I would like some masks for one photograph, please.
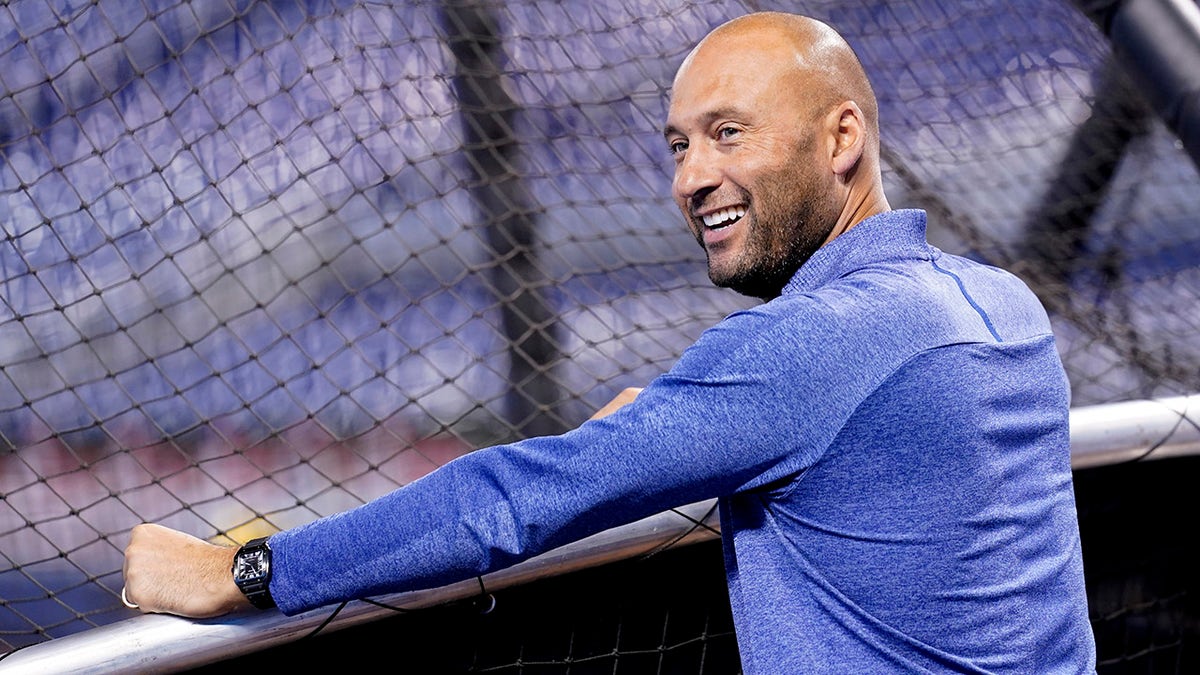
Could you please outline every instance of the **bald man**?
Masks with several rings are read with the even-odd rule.
[[[718,498],[728,585],[745,674],[938,672],[1047,673],[1095,671],[1095,648],[1088,616],[1069,458],[1069,391],[1045,312],[1028,289],[1010,274],[942,252],[926,243],[923,212],[890,209],[880,178],[877,106],[870,84],[849,45],[829,27],[806,17],[759,12],[722,24],[694,49],[677,72],[664,133],[675,167],[673,195],[703,251],[713,283],[765,300],[707,330],[670,370],[640,390],[628,390],[573,432],[478,450],[372,503],[233,550],[153,525],[135,527],[126,554],[124,598],[145,611],[208,617],[253,605],[294,613],[349,599],[442,585],[490,572],[593,533],[696,500]]]

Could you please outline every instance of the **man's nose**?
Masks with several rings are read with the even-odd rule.
[[[721,172],[719,164],[711,152],[701,144],[687,148],[682,160],[677,164],[674,179],[674,191],[677,198],[686,202],[695,202],[714,190],[721,182]]]

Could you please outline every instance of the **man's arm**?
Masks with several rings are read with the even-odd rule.
[[[231,570],[236,547],[212,544],[187,534],[154,524],[142,524],[134,527],[126,550],[123,571],[125,582],[125,600],[134,604],[143,612],[168,613],[193,618],[209,618],[252,606],[234,582]],[[626,388],[590,418],[599,420],[634,400],[641,388]]]

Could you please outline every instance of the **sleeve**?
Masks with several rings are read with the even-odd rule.
[[[731,316],[703,334],[670,371],[651,382],[634,401],[606,418],[590,421],[561,436],[535,438],[474,451],[409,484],[363,506],[274,535],[272,595],[284,613],[295,613],[332,602],[444,585],[496,570],[591,534],[677,506],[770,484],[800,472],[820,455],[876,379],[865,375],[871,368],[846,341],[832,339],[846,328],[833,321],[814,325],[792,310],[783,321],[777,313],[758,308]]]

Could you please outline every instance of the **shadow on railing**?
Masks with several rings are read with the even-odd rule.
[[[301,639],[320,627],[323,632],[347,628],[396,614],[394,608],[417,609],[468,599],[480,594],[648,554],[674,546],[713,539],[720,533],[713,500],[685,506],[589,537],[493,574],[441,588],[374,598],[379,604],[353,601],[337,611],[331,606],[288,618],[277,611],[241,613],[212,620],[191,620],[162,615],[144,615],[20,649],[0,657],[0,670],[6,674],[159,673],[177,672]],[[1178,456],[1200,454],[1200,394],[1075,408],[1071,414],[1072,466],[1077,469]]]

